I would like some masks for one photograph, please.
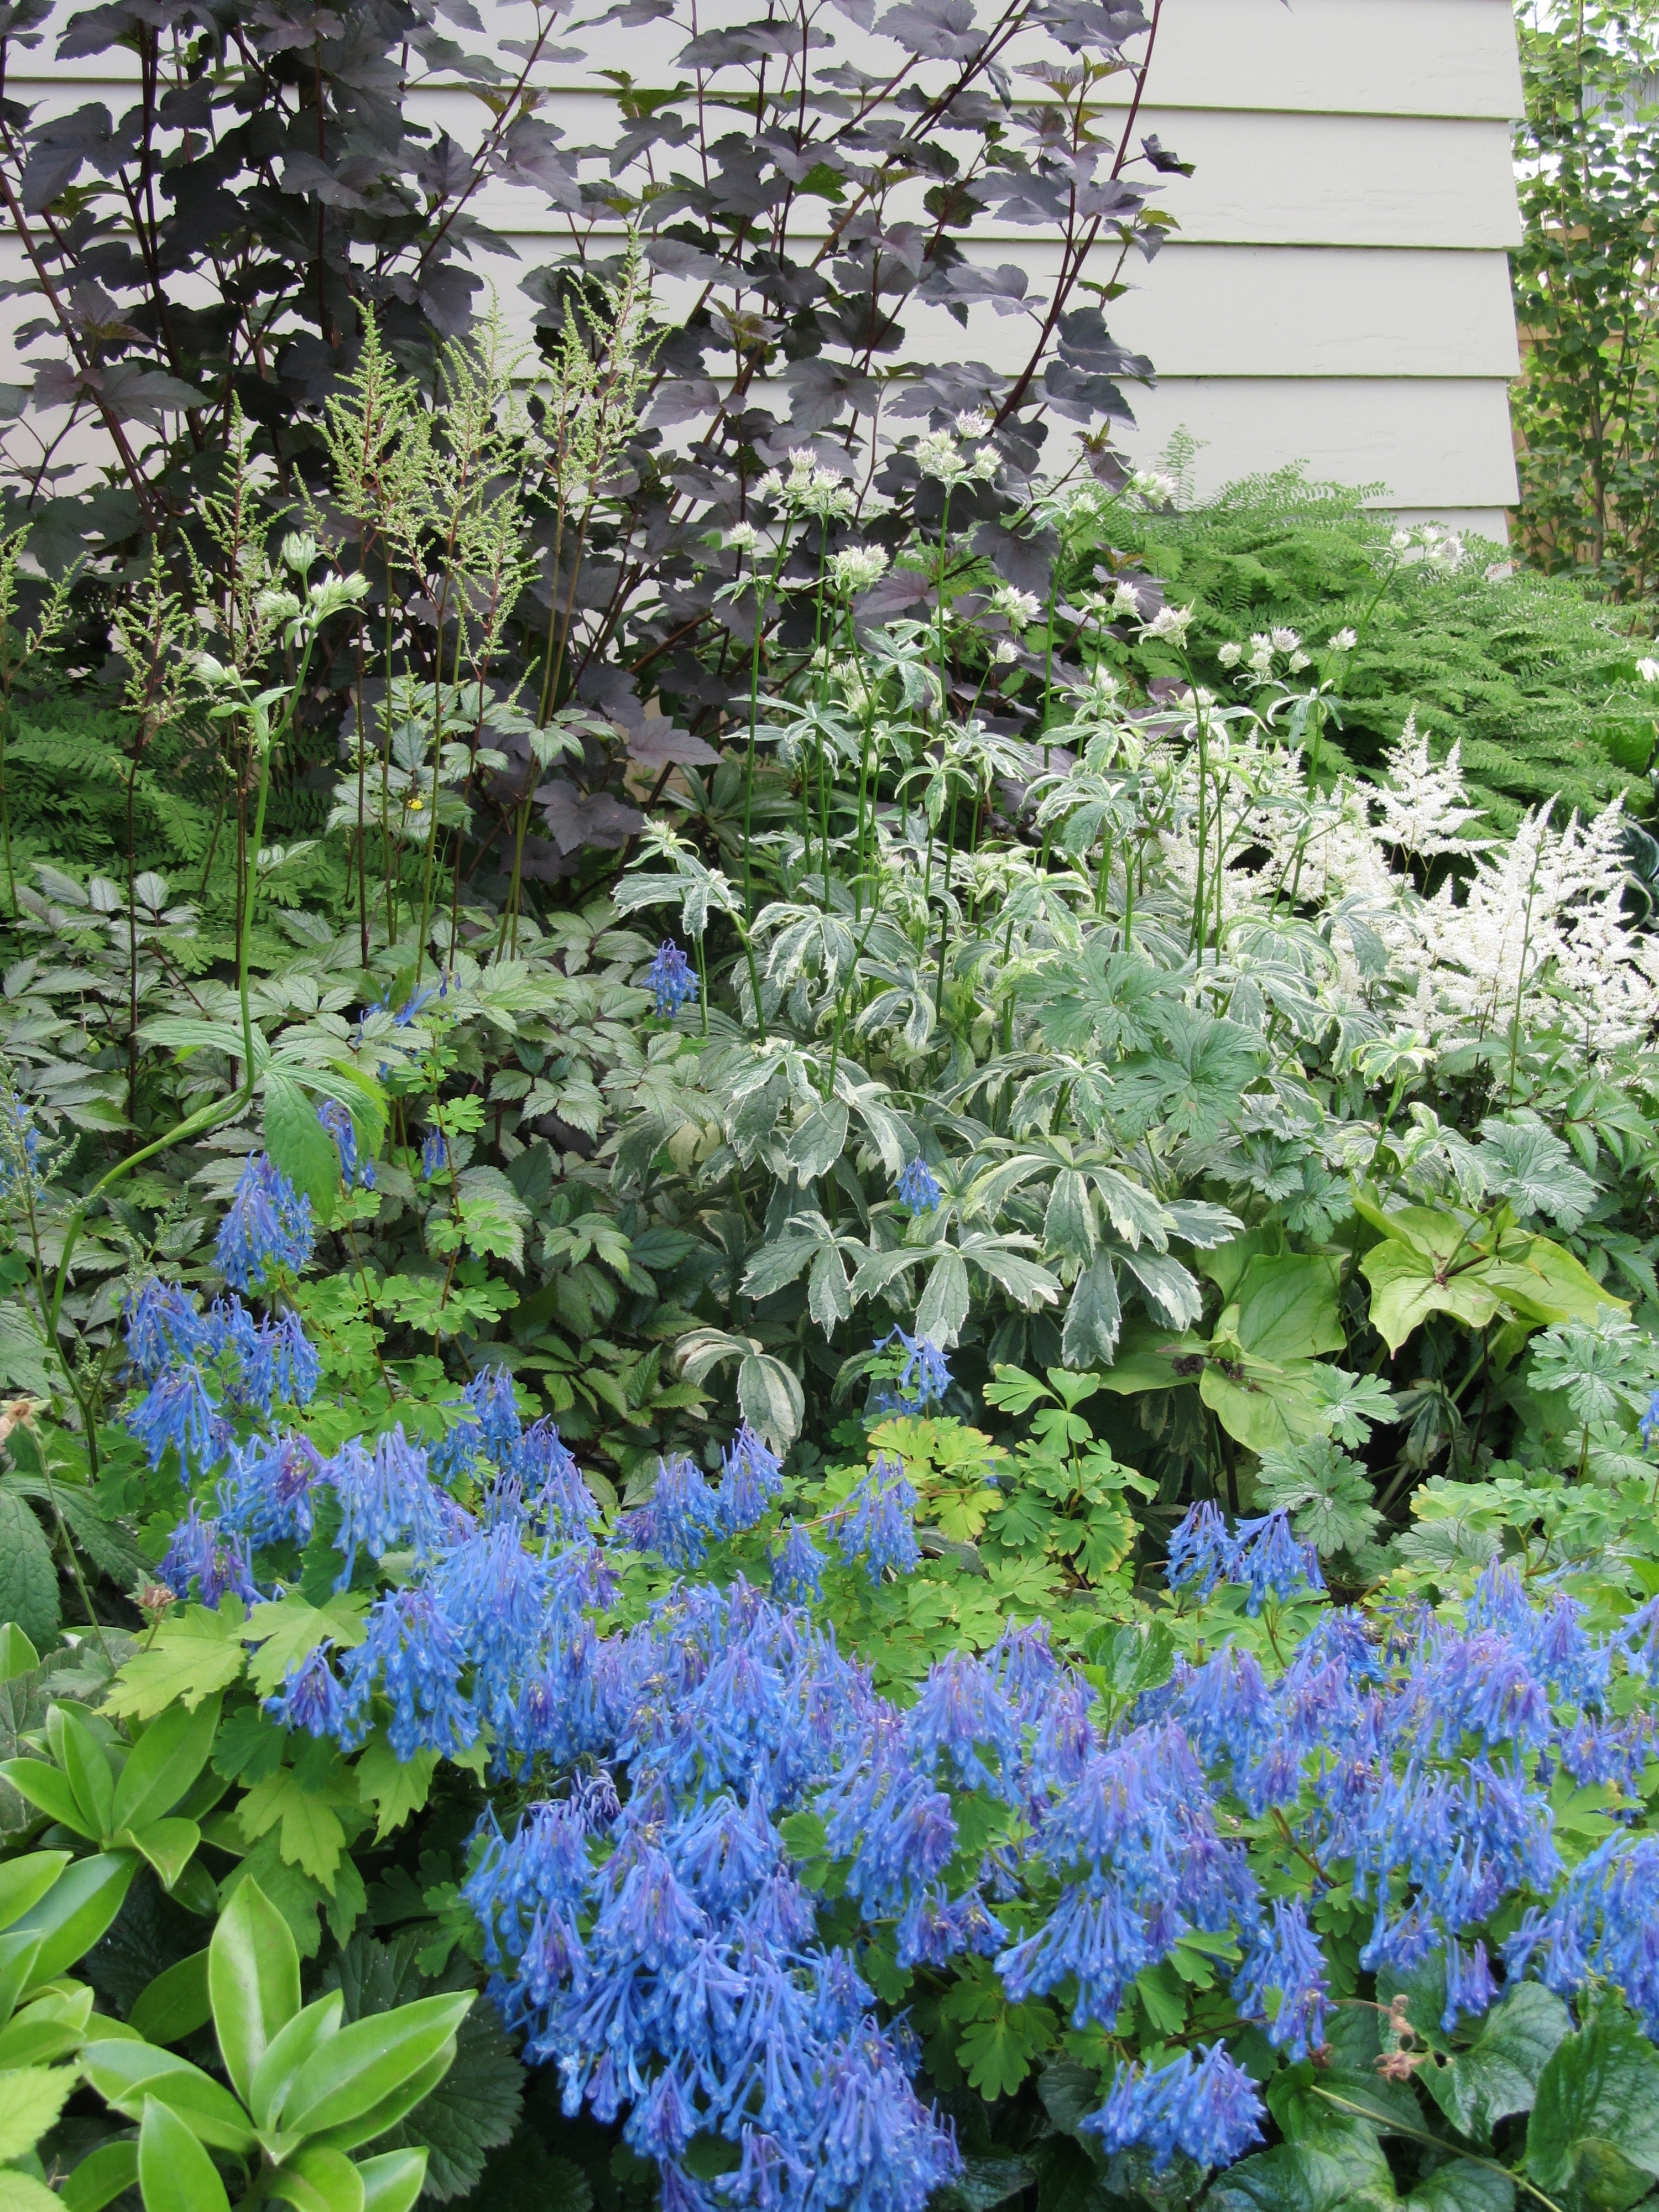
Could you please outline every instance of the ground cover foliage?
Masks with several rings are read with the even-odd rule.
[[[1196,514],[1092,434],[1120,403],[1085,243],[1156,244],[1140,185],[1174,157],[1097,99],[1106,65],[1145,66],[1139,10],[896,11],[911,65],[894,83],[808,70],[822,18],[698,33],[675,101],[623,88],[629,147],[580,156],[418,9],[300,21],[144,8],[82,18],[78,47],[126,39],[145,66],[131,118],[0,119],[0,177],[60,299],[33,398],[150,429],[94,501],[39,473],[3,562],[0,1416],[0,2212],[198,2212],[271,2197],[306,2212],[410,2212],[416,2199],[589,2212],[1101,2212],[1168,2206],[1626,2212],[1659,2183],[1659,1475],[1653,1111],[1658,862],[1637,829],[1648,674],[1601,623],[1419,531],[1397,544],[1293,486]],[[1066,222],[1071,289],[1037,307],[1031,375],[912,374],[886,302],[1020,304],[957,237],[987,204]],[[486,176],[562,195],[591,258],[544,284],[545,374],[529,388],[499,315],[470,316],[474,193]],[[402,111],[416,66],[471,75],[496,105],[481,154],[415,137]],[[1052,107],[1008,104],[1004,46],[1045,30]],[[222,311],[172,317],[173,276],[233,255]],[[1045,471],[1038,398],[1093,439]],[[169,198],[188,162],[220,189]]]

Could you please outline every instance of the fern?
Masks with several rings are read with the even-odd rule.
[[[1659,736],[1659,698],[1636,678],[1636,660],[1649,650],[1644,610],[1607,609],[1569,579],[1545,577],[1513,566],[1505,548],[1471,539],[1461,568],[1449,577],[1420,566],[1401,567],[1370,615],[1393,523],[1362,507],[1364,492],[1310,480],[1294,469],[1243,481],[1187,511],[1114,515],[1112,538],[1165,580],[1170,600],[1197,609],[1188,642],[1200,678],[1223,696],[1236,696],[1234,681],[1216,657],[1220,646],[1283,625],[1319,647],[1345,626],[1364,632],[1346,679],[1339,750],[1360,772],[1374,772],[1410,714],[1443,747],[1460,738],[1469,787],[1498,826],[1509,828],[1522,810],[1558,796],[1565,805],[1595,811],[1622,792],[1634,811],[1650,812],[1654,802],[1645,771]],[[1169,674],[1153,650],[1136,656],[1142,675]]]

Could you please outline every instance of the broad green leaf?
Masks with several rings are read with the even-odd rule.
[[[1204,2199],[1206,2212],[1397,2212],[1397,2201],[1387,2161],[1376,2138],[1367,2129],[1326,2142],[1285,2143],[1240,2161],[1213,2181]]]
[[[788,1137],[785,1156],[804,1184],[825,1175],[841,1156],[846,1146],[849,1119],[848,1106],[835,1098],[818,1103]]]
[[[172,1890],[194,1856],[201,1839],[201,1830],[196,1822],[180,1818],[167,1818],[121,1831],[119,1840],[140,1850],[155,1869],[165,1889]]]
[[[1043,1238],[1046,1253],[1060,1255],[1085,1267],[1094,1256],[1097,1238],[1093,1199],[1085,1176],[1074,1169],[1063,1169],[1055,1174],[1044,1217]]]
[[[1544,2065],[1571,2031],[1571,2019],[1563,2001],[1539,1983],[1520,1982],[1485,2017],[1472,2045],[1453,2053],[1446,2064],[1420,2069],[1419,2078],[1459,2132],[1481,2143],[1489,2141],[1497,2121],[1531,2109]]]
[[[388,2152],[360,2162],[356,2169],[365,2189],[362,2212],[410,2212],[424,2184],[428,2160],[425,2149],[410,2148]]]
[[[1200,1395],[1231,1436],[1256,1453],[1285,1449],[1318,1433],[1322,1425],[1322,1404],[1312,1379],[1312,1362],[1290,1362],[1275,1370],[1247,1364],[1237,1381],[1231,1379],[1215,1358],[1207,1358],[1199,1378]]]
[[[1517,2203],[1516,2186],[1506,2173],[1465,2159],[1438,2167],[1434,2173],[1417,2184],[1401,2203],[1401,2212],[1512,2212]]]
[[[68,1776],[82,1811],[81,1829],[95,1838],[105,1838],[111,1834],[115,1779],[103,1747],[74,1705],[59,1702],[52,1707],[48,1718],[48,1736],[52,1750]]]
[[[33,1510],[11,1490],[0,1490],[0,1618],[14,1623],[38,1650],[55,1642],[62,1617],[57,1571],[49,1543]]]
[[[213,2017],[209,1972],[210,1952],[204,1948],[182,1960],[150,1980],[133,2003],[129,2023],[145,2042],[156,2045],[174,2044],[207,2023]]]
[[[38,1902],[16,1918],[15,1928],[41,1934],[41,1946],[25,1987],[27,1991],[55,1979],[83,1956],[104,1934],[118,1912],[140,1862],[136,1854],[124,1851],[91,1856],[74,1863]]]
[[[1570,2195],[1583,2212],[1626,2212],[1659,2176],[1659,2052],[1627,2016],[1608,2010],[1559,2044],[1541,2069],[1526,2136],[1526,2170],[1533,2181],[1556,2200]]]
[[[78,2077],[75,2068],[31,2066],[0,2070],[0,2161],[11,2162],[22,2157],[57,2120]]]
[[[1089,1265],[1079,1272],[1067,1306],[1062,1335],[1062,1354],[1069,1365],[1079,1369],[1096,1363],[1110,1364],[1115,1349],[1121,1322],[1121,1301],[1115,1268],[1108,1253],[1097,1252]]]
[[[1246,1267],[1236,1294],[1237,1340],[1254,1358],[1275,1364],[1340,1351],[1346,1343],[1338,1306],[1338,1261],[1324,1255],[1259,1255]]]
[[[1435,1312],[1448,1312],[1473,1328],[1483,1328],[1498,1313],[1499,1294],[1485,1284],[1479,1264],[1440,1280],[1438,1261],[1401,1243],[1391,1242],[1374,1247],[1361,1258],[1360,1267],[1371,1285],[1370,1320],[1395,1354],[1414,1329]]]
[[[1601,1310],[1609,1308],[1627,1313],[1629,1303],[1595,1279],[1577,1259],[1552,1241],[1535,1236],[1504,1239],[1498,1259],[1484,1269],[1486,1279],[1504,1300],[1527,1318],[1551,1324],[1577,1321],[1593,1324]]]
[[[457,2057],[458,2043],[451,2038],[424,2067],[357,2118],[333,2126],[318,2139],[340,2149],[349,2150],[385,2136],[417,2110],[442,2081]]]
[[[312,2146],[301,2150],[274,2174],[269,2185],[270,2193],[292,2203],[299,2212],[364,2212],[365,2186],[357,2169],[342,2152],[326,2148]]]
[[[96,1840],[99,1832],[88,1818],[65,1771],[40,1759],[16,1759],[0,1763],[0,1775],[31,1804],[57,1822],[79,1834]]]
[[[0,2068],[42,2066],[79,2051],[91,2014],[92,1991],[83,1987],[74,1997],[63,1994],[61,1986],[48,1990],[18,2011],[0,2031]]]
[[[40,1663],[39,1655],[29,1638],[15,1621],[6,1621],[0,1628],[0,1680],[9,1680],[38,1667]]]
[[[221,1700],[216,1692],[202,1700],[192,1712],[182,1706],[171,1706],[159,1715],[144,1731],[130,1754],[114,1790],[112,1827],[136,1826],[167,1814],[195,1782],[211,1751],[220,1717]]]
[[[47,1893],[70,1861],[70,1853],[61,1850],[45,1850],[24,1855],[0,1863],[0,1927],[9,1928]]]
[[[40,1934],[23,1931],[0,1935],[0,2018],[9,2018],[34,1967],[41,1940]]]
[[[238,1679],[243,1671],[245,1655],[240,1639],[245,1616],[240,1601],[228,1594],[216,1610],[193,1604],[165,1621],[150,1645],[129,1659],[118,1672],[103,1708],[112,1715],[151,1719],[178,1701],[191,1711]]]
[[[306,2005],[284,2024],[270,2041],[254,2071],[248,2103],[256,2124],[264,2130],[280,2127],[283,2105],[301,2066],[340,2031],[344,2002],[338,1990],[333,1990]]]
[[[148,2102],[160,2101],[181,2118],[202,2142],[230,2151],[245,2152],[254,2147],[255,2137],[246,2112],[223,2085],[176,2053],[141,2042],[109,2038],[88,2044],[81,2063],[88,2080],[109,2105],[133,2118],[143,2118]]]
[[[301,2009],[299,1952],[287,1921],[252,1879],[241,1881],[214,1930],[209,1951],[209,1979],[216,2031],[228,2073],[240,2094],[252,2104],[256,2071],[274,2036]]]
[[[182,2119],[153,2097],[143,2105],[137,2153],[137,2171],[146,2212],[229,2212],[227,2192],[207,2153]]]
[[[132,2140],[122,2139],[102,2144],[82,2159],[60,2185],[59,2196],[66,2212],[99,2212],[137,2183],[138,2173],[138,2144]]]
[[[262,1698],[275,1693],[289,1671],[320,1644],[329,1641],[343,1650],[361,1644],[366,1632],[362,1621],[368,1601],[362,1597],[340,1592],[319,1607],[297,1595],[254,1606],[243,1632],[244,1640],[257,1646],[249,1661],[249,1676]]]
[[[265,1073],[263,1124],[266,1149],[272,1162],[299,1193],[309,1197],[318,1218],[325,1224],[331,1217],[340,1192],[339,1156],[332,1138],[318,1120],[315,1106],[295,1077],[271,1067]]]
[[[1167,1330],[1146,1328],[1143,1325],[1125,1328],[1115,1358],[1102,1378],[1103,1387],[1119,1395],[1138,1395],[1145,1391],[1168,1389],[1194,1381],[1200,1370],[1195,1364],[1207,1349],[1204,1340],[1189,1335],[1177,1336]]]
[[[354,2124],[431,2063],[451,2040],[474,2000],[470,1992],[421,1999],[390,2014],[353,2021],[301,2069],[281,2114],[284,2128],[314,2135]]]

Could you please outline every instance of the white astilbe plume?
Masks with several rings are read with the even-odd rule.
[[[1480,810],[1470,805],[1461,770],[1461,741],[1454,743],[1443,764],[1437,765],[1431,757],[1427,738],[1418,732],[1414,714],[1408,716],[1399,743],[1385,756],[1389,787],[1374,792],[1384,843],[1425,859],[1443,854],[1466,855],[1486,847],[1490,840],[1468,840],[1462,835],[1464,824],[1480,818]]]

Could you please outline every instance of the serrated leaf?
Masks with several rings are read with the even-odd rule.
[[[319,1607],[297,1595],[253,1607],[242,1632],[243,1640],[257,1646],[248,1662],[249,1677],[262,1698],[277,1691],[288,1673],[320,1644],[331,1641],[343,1650],[362,1644],[366,1632],[362,1623],[368,1600],[349,1593],[338,1593]]]
[[[283,1859],[298,1866],[331,1895],[344,1843],[344,1831],[334,1807],[356,1802],[355,1787],[346,1779],[321,1784],[302,1778],[294,1768],[284,1767],[249,1790],[236,1810],[241,1830],[251,1844],[279,1825],[279,1847]]]
[[[382,1730],[377,1730],[354,1764],[360,1799],[374,1806],[377,1816],[375,1842],[380,1842],[412,1814],[425,1807],[438,1761],[436,1753],[420,1748],[411,1760],[400,1762]]]
[[[12,2161],[22,2157],[56,2121],[78,2078],[76,2068],[31,2066],[0,2071],[0,2160]]]
[[[265,1073],[263,1126],[266,1149],[272,1163],[300,1194],[308,1196],[319,1220],[325,1224],[331,1217],[340,1190],[340,1164],[335,1141],[318,1120],[316,1109],[295,1079],[272,1067]]]
[[[13,1491],[0,1488],[0,1618],[14,1622],[38,1649],[55,1642],[62,1618],[57,1571],[49,1544],[32,1509]]]
[[[216,1610],[193,1604],[163,1623],[153,1644],[128,1660],[118,1674],[105,1702],[106,1711],[150,1720],[177,1700],[193,1711],[204,1698],[228,1686],[242,1674],[246,1657],[240,1638],[245,1616],[240,1600],[228,1595]]]

